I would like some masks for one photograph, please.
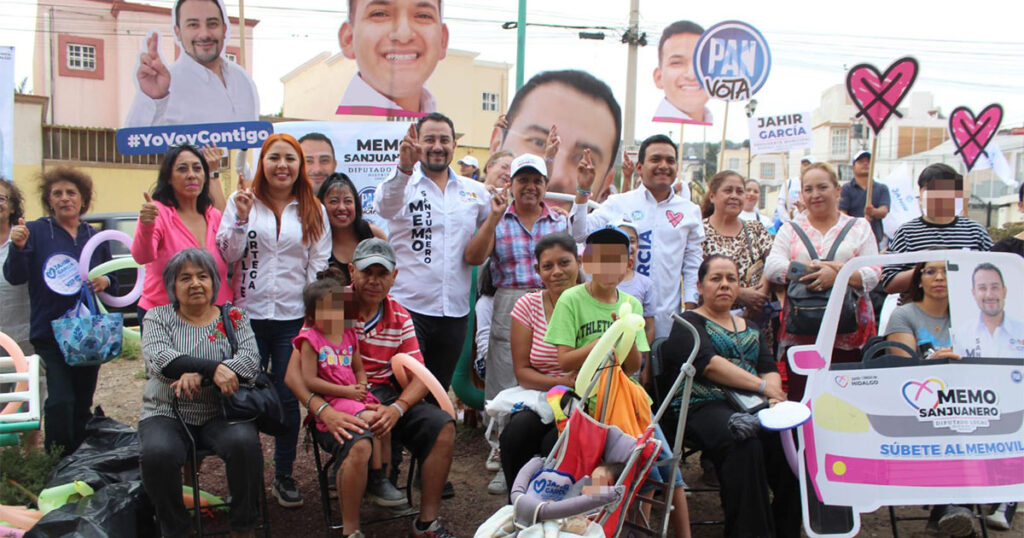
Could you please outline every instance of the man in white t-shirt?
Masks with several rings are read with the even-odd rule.
[[[219,0],[180,0],[172,12],[174,24],[173,31],[182,53],[169,69],[161,59],[159,51],[159,35],[154,32],[146,39],[146,50],[141,54],[136,73],[138,89],[125,122],[126,127],[252,121],[259,120],[259,101],[255,85],[243,68],[223,55],[225,45],[230,37],[230,31],[223,5]]]
[[[454,125],[448,117],[436,112],[420,118],[400,144],[398,165],[394,173],[377,187],[374,199],[377,215],[384,219],[389,231],[388,241],[395,250],[401,270],[390,293],[411,315],[426,366],[447,390],[466,336],[471,277],[471,267],[464,259],[464,252],[470,240],[491,211],[490,195],[482,184],[454,173],[450,167],[456,145]]]
[[[441,0],[348,0],[348,18],[339,30],[339,41],[343,56],[357,62],[358,71],[348,85],[337,110],[338,114],[378,115],[420,117],[436,111],[435,97],[423,86],[438,64],[446,55],[449,35],[447,26],[442,22]]]
[[[691,201],[676,194],[672,187],[677,171],[677,145],[665,135],[653,135],[641,143],[637,163],[643,185],[633,190],[611,196],[601,206],[587,217],[585,225],[590,232],[623,219],[629,219],[637,226],[639,242],[635,270],[651,278],[654,282],[656,292],[655,311],[650,314],[654,317],[656,337],[668,336],[672,326],[671,314],[680,311],[683,300],[688,308],[694,308],[698,299],[697,288],[697,270],[703,258],[704,232],[699,208]],[[572,226],[581,226],[582,219],[575,219]],[[680,275],[684,283],[680,287]]]
[[[806,208],[801,198],[801,177],[788,178],[783,184],[779,191],[777,206],[773,218],[778,228],[781,224],[793,219],[797,213],[803,212]],[[801,175],[814,161],[813,156],[803,156],[800,163]]]
[[[975,267],[972,276],[972,294],[981,313],[977,323],[960,329],[954,329],[954,350],[966,357],[1007,358],[1024,358],[1024,322],[1010,317],[1005,313],[1005,303],[1007,292],[1002,273],[995,265],[985,262]]]

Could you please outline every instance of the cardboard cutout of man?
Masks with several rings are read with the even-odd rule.
[[[147,37],[145,50],[141,53],[136,71],[137,92],[125,122],[126,127],[253,121],[259,120],[259,99],[255,85],[243,67],[227,59],[223,52],[230,37],[230,26],[222,0],[178,0],[172,11],[173,33],[182,53],[168,69],[159,52],[159,33],[153,32]]]
[[[979,319],[975,323],[954,333],[954,350],[959,352],[965,357],[1004,358],[1024,358],[1024,322],[1009,316],[1005,310],[1007,294],[1006,284],[1001,270],[993,264],[985,262],[975,267],[972,276],[972,295],[980,311]]]
[[[436,101],[424,85],[435,69],[439,61],[446,57],[449,35],[447,26],[442,22],[441,0],[349,0],[349,17],[339,29],[339,43],[344,56],[357,62],[358,71],[350,82],[336,112],[342,114],[421,117],[437,110]]]
[[[653,72],[654,82],[657,88],[663,90],[665,94],[654,115],[653,121],[705,125],[712,125],[713,120],[710,110],[706,107],[709,97],[699,82],[693,62],[694,51],[704,29],[695,23],[683,20],[674,22],[665,28],[659,41],[658,51],[659,65]]]
[[[548,192],[576,194],[576,169],[584,149],[590,149],[592,163],[597,173],[596,189],[600,185],[609,185],[614,175],[614,162],[619,150],[622,125],[621,109],[608,85],[586,72],[578,70],[560,70],[538,73],[518,90],[509,107],[506,117],[507,127],[496,126],[492,134],[490,152],[510,151],[517,156],[528,153],[544,156],[546,143],[552,126],[556,126],[559,140],[558,148],[553,160],[548,162],[549,177]]]

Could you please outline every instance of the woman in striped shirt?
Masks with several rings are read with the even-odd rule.
[[[156,510],[163,536],[187,536],[190,528],[190,519],[182,501],[180,472],[190,449],[190,438],[214,451],[225,461],[230,495],[230,523],[233,536],[251,536],[258,512],[257,503],[261,496],[262,451],[254,422],[228,422],[219,413],[220,399],[237,391],[240,383],[251,381],[259,373],[259,356],[254,335],[244,312],[232,307],[226,317],[234,328],[237,344],[231,345],[220,308],[214,305],[221,282],[217,265],[212,254],[207,249],[191,248],[175,254],[164,267],[163,282],[172,304],[152,307],[145,315],[142,348],[148,379],[143,392],[143,405],[138,428],[141,446],[141,467],[143,484]],[[204,378],[213,382],[207,386],[201,384]],[[176,417],[175,400],[180,418]]]
[[[566,233],[553,233],[539,239],[534,250],[536,261],[535,268],[545,289],[529,293],[518,299],[511,312],[511,348],[515,375],[520,386],[527,389],[546,391],[557,385],[574,386],[576,373],[566,373],[559,367],[556,347],[543,342],[550,316],[561,293],[580,282],[580,263],[574,239]],[[512,484],[523,465],[535,456],[550,452],[557,437],[557,429],[553,423],[545,424],[537,413],[527,408],[512,415],[509,423],[502,432],[499,443],[502,463],[506,484]]]

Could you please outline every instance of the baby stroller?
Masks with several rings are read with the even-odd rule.
[[[623,384],[633,384],[618,367],[632,345],[637,330],[643,330],[643,317],[623,311],[588,356],[577,377],[576,398],[564,387],[556,387],[548,394],[566,393],[561,399],[569,407],[568,418],[561,404],[553,404],[561,433],[551,453],[545,458],[535,458],[520,470],[511,491],[512,505],[504,506],[478,529],[476,537],[535,536],[618,536],[624,527],[649,535],[665,535],[668,523],[668,508],[672,502],[672,479],[664,483],[647,478],[661,451],[662,442],[654,437],[654,428],[667,407],[667,403],[662,405],[655,417],[651,418],[649,402],[645,400],[646,417],[638,435],[630,435],[613,422],[630,403],[615,395],[629,395]],[[654,524],[648,514],[636,509],[638,494],[645,481],[660,486],[664,492],[663,501],[643,498],[647,502],[666,507],[662,524]],[[591,474],[600,465],[622,468],[616,474],[614,485],[600,488],[597,493],[584,493]],[[674,473],[679,461],[678,451],[670,458],[664,458],[656,464]],[[672,390],[682,384],[686,374],[681,373]],[[643,406],[639,406],[638,416],[643,417]],[[636,429],[625,424],[627,431]],[[694,349],[688,363],[693,361]]]

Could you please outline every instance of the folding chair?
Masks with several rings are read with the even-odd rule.
[[[329,488],[331,481],[335,478],[330,474],[338,458],[333,454],[329,454],[325,462],[320,454],[322,449],[313,434],[315,427],[315,421],[310,420],[306,426],[306,441],[312,448],[316,470],[326,532],[329,537],[334,531],[341,532],[343,528],[343,524],[333,522],[332,507],[332,501],[330,497]],[[406,512],[390,514],[382,517],[363,522],[364,526],[417,515],[419,510]],[[416,459],[411,457],[410,467],[405,486],[407,503],[412,507],[412,480],[415,473]]]
[[[183,477],[188,479],[193,492],[193,506],[187,509],[192,511],[194,522],[194,534],[199,537],[225,535],[230,531],[215,531],[207,533],[203,531],[203,512],[228,505],[226,501],[219,504],[210,504],[205,507],[201,506],[201,501],[199,477],[202,461],[207,457],[216,456],[215,452],[209,449],[199,447],[197,442],[188,427],[179,411],[177,398],[173,398],[172,405],[176,417],[182,425],[189,439],[190,449],[186,462],[183,468]],[[270,538],[270,526],[263,469],[261,464],[259,473],[260,481],[260,510],[261,520],[255,529],[262,529],[265,538]]]
[[[39,429],[40,425],[39,376],[39,355],[17,357],[0,357],[0,369],[4,369],[8,373],[0,373],[0,384],[11,385],[14,390],[10,392],[0,393],[0,446],[17,445],[19,438],[19,433]],[[20,365],[28,370],[18,372],[17,368],[22,358],[26,361]],[[16,355],[20,354],[20,349],[10,351]],[[19,391],[18,384],[23,388]]]

